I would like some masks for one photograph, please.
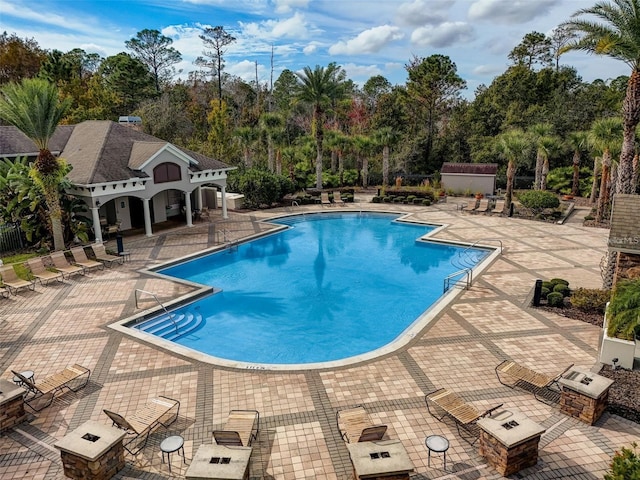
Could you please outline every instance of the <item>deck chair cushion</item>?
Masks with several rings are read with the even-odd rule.
[[[220,445],[239,446],[250,446],[253,440],[255,440],[259,431],[259,412],[255,410],[232,410],[229,414],[225,425],[223,429],[214,431],[213,434],[216,443]]]

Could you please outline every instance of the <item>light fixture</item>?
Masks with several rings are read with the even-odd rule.
[[[613,366],[613,370],[617,370],[618,366],[617,367],[617,362],[620,360],[616,357],[617,358],[613,358],[612,361]]]
[[[99,207],[101,203],[98,199],[95,203],[96,207]]]

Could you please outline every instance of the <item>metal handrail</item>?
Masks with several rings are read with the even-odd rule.
[[[135,305],[137,310],[139,308],[138,303],[138,293],[143,293],[152,296],[165,312],[168,316],[170,320],[174,325],[176,333],[178,333],[178,326],[174,319],[173,314],[169,312],[166,308],[160,301],[156,295],[152,292],[147,291],[140,289],[135,289]]]
[[[472,282],[472,276],[473,274],[472,269],[468,268],[460,270],[449,275],[444,279],[443,283],[443,293],[447,292],[451,286],[451,279],[464,274],[466,278],[466,287],[467,289],[471,286]],[[457,284],[459,280],[454,283]]]

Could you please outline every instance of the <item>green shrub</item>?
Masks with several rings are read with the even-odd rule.
[[[553,292],[557,292],[563,295],[563,297],[567,297],[570,295],[570,291],[569,287],[561,283],[554,285]]]
[[[558,284],[563,284],[567,286],[569,286],[569,282],[567,280],[558,278],[554,278],[550,280],[549,280],[554,286]]]
[[[414,203],[414,201],[416,198],[416,196],[414,195],[408,195],[406,198],[407,203]]]
[[[533,211],[534,215],[541,213],[543,209],[556,208],[559,206],[560,202],[556,195],[551,192],[539,190],[527,190],[518,194],[518,199],[523,206]]]
[[[347,194],[346,196],[345,194],[344,201],[347,202],[353,202],[354,200],[354,195],[352,194]]]
[[[578,288],[571,293],[571,304],[578,309],[587,312],[596,312],[604,314],[607,302],[609,302],[611,295],[611,290]]]
[[[245,205],[251,208],[256,208],[262,205],[269,205],[282,199],[286,194],[295,192],[295,187],[293,183],[289,178],[256,168],[230,173],[229,190],[243,193]]]
[[[543,281],[542,284],[542,288],[545,288],[549,290],[550,291],[552,291],[555,285],[552,282],[548,281]]]
[[[391,196],[387,196],[383,197],[383,202],[386,203],[391,203],[393,199],[392,198]]]
[[[573,183],[573,166],[567,166],[565,167],[560,167],[550,170],[547,176],[546,183],[549,190],[563,194],[571,194]],[[579,169],[579,195],[584,197],[589,195],[592,184],[592,169],[588,167],[583,167]]]
[[[543,287],[541,289],[541,294],[542,298],[546,299],[548,294],[552,291],[549,288]]]
[[[422,204],[425,199],[417,197],[413,199],[413,204],[417,205]]]
[[[425,199],[422,200],[422,205],[425,206],[430,206],[431,204],[431,200],[425,198]]]
[[[398,196],[393,199],[394,204],[395,203],[403,203],[405,199],[405,197],[403,196]]]
[[[637,451],[637,443],[633,442],[630,448],[622,447],[621,451],[616,451],[614,455],[611,463],[609,472],[605,473],[604,480],[635,480],[640,479],[640,455]]]
[[[561,293],[557,292],[550,292],[547,296],[547,301],[549,306],[558,307],[563,307],[564,305],[564,297]]]
[[[633,340],[635,336],[635,329],[640,323],[640,279],[628,280],[617,283],[612,295],[608,309],[608,317],[609,323],[607,333],[610,337],[615,337],[627,340]]]
[[[375,195],[372,199],[372,203],[381,203],[382,199],[382,197],[376,196]]]

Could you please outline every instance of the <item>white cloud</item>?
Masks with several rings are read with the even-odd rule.
[[[310,55],[316,52],[321,44],[318,42],[310,42],[308,45],[303,48],[303,53],[306,55]]]
[[[309,5],[309,0],[273,0],[276,6],[275,11],[277,13],[289,13],[292,9],[297,8],[305,8]]]
[[[347,63],[341,67],[346,71],[348,78],[356,81],[364,79],[366,81],[371,77],[375,75],[382,75],[382,70],[376,65],[359,65],[352,63]]]
[[[227,65],[225,72],[235,76],[239,77],[248,82],[255,82],[256,74],[256,65],[254,61],[244,60],[239,62]],[[266,71],[265,67],[258,63],[258,73],[259,79],[265,75]]]
[[[548,14],[551,8],[559,4],[559,0],[477,0],[470,6],[468,15],[471,20],[486,20],[494,23],[507,24],[516,24],[525,23],[537,17]]]
[[[477,65],[472,71],[473,74],[480,75],[497,75],[505,71],[504,65]]]
[[[329,49],[329,53],[333,55],[343,54],[350,55],[355,55],[365,53],[374,53],[379,51],[390,42],[404,38],[404,33],[398,27],[387,25],[383,25],[366,30],[362,32],[354,38],[345,42],[341,41],[333,45]]]
[[[411,39],[412,44],[422,47],[427,47],[427,46],[439,48],[451,46],[455,44],[468,42],[474,39],[474,34],[473,27],[467,23],[463,22],[446,22],[434,27],[428,26],[418,28],[412,32]]]
[[[399,6],[397,11],[398,19],[401,23],[412,26],[429,25],[434,25],[440,23],[445,20],[445,14],[448,9],[454,2],[451,0],[415,0],[411,3],[404,3]]]
[[[308,38],[311,31],[315,31],[306,20],[303,14],[297,12],[292,17],[282,20],[267,20],[259,23],[253,22],[248,23],[240,22],[242,33],[253,37],[274,38]]]

